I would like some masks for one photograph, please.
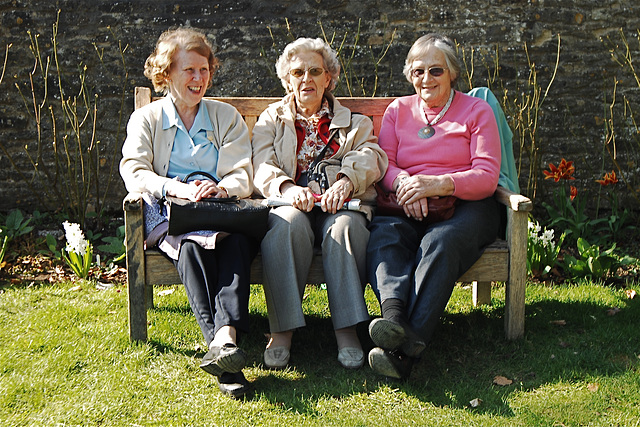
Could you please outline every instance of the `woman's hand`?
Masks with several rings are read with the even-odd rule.
[[[434,175],[415,175],[413,176],[404,176],[399,179],[396,189],[396,193],[398,202],[401,206],[408,204],[412,204],[424,198],[450,195],[454,193],[455,187],[453,181],[448,175],[432,176]]]
[[[407,216],[419,221],[422,221],[423,218],[427,217],[428,213],[428,198],[422,198],[415,202],[402,205],[404,211]]]
[[[311,190],[307,187],[303,187],[295,185],[292,183],[285,183],[286,186],[283,188],[281,192],[284,197],[292,201],[292,206],[302,211],[309,212],[312,210],[315,205],[315,198]]]
[[[181,185],[172,186],[168,189],[167,194],[177,197],[186,199],[196,202],[208,198],[215,198],[228,197],[226,190],[218,186],[214,181],[208,180],[197,180],[197,179],[187,183],[176,183]]]
[[[396,194],[398,202],[402,207],[407,216],[420,221],[428,215],[428,197],[436,197],[449,195],[453,194],[455,187],[452,179],[446,175],[439,176],[421,175],[408,176],[407,174],[397,177]]]
[[[354,189],[354,185],[348,177],[344,176],[335,182],[322,196],[320,201],[322,210],[334,214],[340,209],[341,209],[346,200],[352,195]]]

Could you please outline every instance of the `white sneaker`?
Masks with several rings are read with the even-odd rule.
[[[364,362],[364,354],[362,349],[350,347],[346,347],[339,350],[338,355],[338,360],[341,365],[345,368],[350,369],[357,369],[363,366]]]
[[[276,346],[278,347],[266,348],[264,352],[264,360],[265,366],[269,369],[274,369],[278,370],[283,369],[288,365],[290,358],[290,350],[283,346]]]

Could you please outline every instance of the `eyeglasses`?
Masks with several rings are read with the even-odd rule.
[[[432,67],[427,70],[423,68],[417,68],[412,70],[411,72],[411,76],[416,78],[421,77],[424,75],[426,71],[434,77],[439,77],[443,75],[444,73],[448,68],[442,67]]]
[[[297,68],[289,70],[289,74],[294,77],[299,78],[303,77],[307,71],[308,71],[310,75],[314,77],[319,76],[325,72],[324,68],[318,67],[311,67],[313,68],[303,69]]]

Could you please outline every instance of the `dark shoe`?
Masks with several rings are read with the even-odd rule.
[[[369,353],[368,358],[370,367],[377,373],[389,377],[400,379],[408,378],[412,368],[415,359],[405,355],[398,351],[388,351],[378,347],[374,347]]]
[[[245,366],[247,357],[244,351],[239,348],[234,344],[227,343],[222,346],[223,347],[214,346],[204,356],[200,365],[200,368],[212,375],[219,376],[225,373],[236,373],[241,371]]]
[[[218,378],[218,385],[221,392],[226,395],[238,399],[247,395],[253,391],[253,386],[246,379],[241,371],[236,373],[224,372]]]
[[[392,319],[378,318],[372,321],[369,326],[369,334],[374,343],[379,347],[386,350],[392,350],[401,349],[404,354],[413,357],[418,357],[426,347],[425,341],[408,326]]]

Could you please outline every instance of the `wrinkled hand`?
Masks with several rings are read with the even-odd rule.
[[[428,216],[428,198],[422,198],[415,202],[402,205],[404,211],[407,216],[419,221],[421,221]]]
[[[413,176],[404,176],[400,178],[396,190],[399,205],[412,204],[424,198],[440,195],[436,193],[439,182],[437,177],[422,175],[415,175]]]
[[[181,185],[174,196],[187,199],[196,202],[206,198],[214,198],[229,197],[225,190],[217,186],[216,182],[209,180],[194,180],[186,184]]]
[[[354,189],[354,185],[348,177],[344,176],[333,184],[322,196],[320,201],[322,210],[334,214],[340,209],[341,209],[346,200],[352,195]]]
[[[302,187],[295,185],[291,185],[283,194],[284,197],[291,199],[293,207],[305,212],[310,212],[315,205],[315,198],[311,190],[307,187]]]

